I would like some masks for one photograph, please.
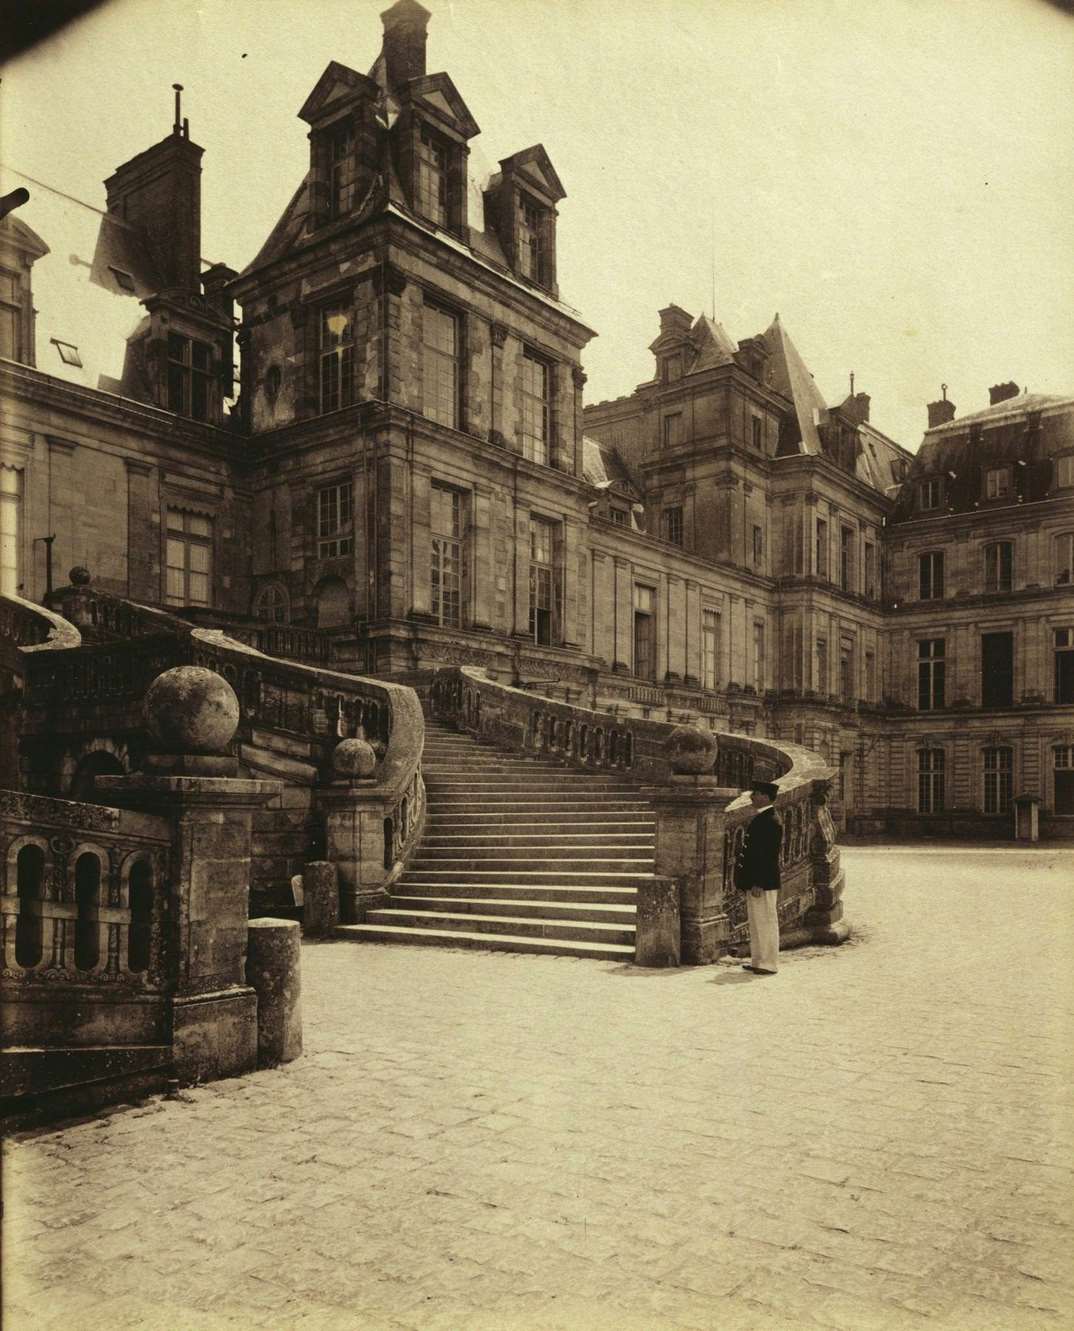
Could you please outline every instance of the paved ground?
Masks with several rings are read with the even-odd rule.
[[[856,849],[845,852],[856,940],[838,950],[789,953],[777,978],[754,978],[728,966],[653,973],[591,961],[339,944],[304,949],[307,1056],[289,1067],[13,1140],[6,1149],[6,1330],[237,1331],[624,1331],[943,1327],[971,1331],[1074,1327],[1071,1075],[1074,854]]]

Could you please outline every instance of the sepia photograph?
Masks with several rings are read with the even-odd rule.
[[[4,1331],[1072,1331],[1074,1306],[1074,0],[10,0],[0,7],[0,1328]]]

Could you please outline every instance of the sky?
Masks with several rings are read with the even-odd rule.
[[[830,404],[855,387],[872,395],[872,423],[912,450],[921,442],[926,406],[945,383],[961,414],[988,406],[988,385],[1009,380],[1038,393],[1074,394],[1074,17],[1042,0],[423,0],[431,11],[427,69],[448,71],[483,132],[471,145],[476,170],[540,141],[568,191],[558,210],[558,272],[561,296],[600,334],[586,349],[587,402],[620,396],[651,376],[659,309],[673,301],[694,314],[714,312],[736,340],[761,332],[778,313]],[[305,172],[309,145],[297,112],[331,58],[366,72],[379,51],[383,0],[112,0],[6,66],[0,88],[0,161],[103,208],[103,181],[117,165],[171,131],[174,82],[180,82],[192,139],[203,146],[203,256],[241,269],[254,256]]]

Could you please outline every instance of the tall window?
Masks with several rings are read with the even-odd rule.
[[[353,498],[352,483],[349,479],[319,489],[317,493],[317,515],[318,559],[328,559],[349,555],[353,552]]]
[[[1074,628],[1060,628],[1054,630],[1054,662],[1055,702],[1060,703],[1074,703]]]
[[[350,311],[341,306],[333,306],[321,310],[319,336],[320,391],[320,411],[324,413],[351,405],[353,400],[354,360],[353,325]]]
[[[670,412],[663,417],[663,444],[665,448],[671,448],[683,443],[683,417],[682,412]]]
[[[944,553],[939,551],[925,553],[919,557],[919,596],[921,600],[934,599],[942,599],[944,595]]]
[[[672,506],[664,509],[662,514],[663,524],[663,538],[667,541],[681,547],[684,543],[683,506]]]
[[[609,508],[610,519],[614,525],[625,526],[629,526],[629,516],[626,510],[613,505]]]
[[[945,638],[922,640],[918,641],[918,707],[921,711],[942,709],[945,704]]]
[[[875,599],[877,594],[876,573],[876,546],[871,542],[864,542],[864,595],[869,599]]]
[[[764,693],[766,685],[766,659],[765,636],[765,623],[759,619],[753,622],[753,650],[754,688],[758,694]]]
[[[439,625],[461,626],[463,619],[463,552],[464,528],[464,496],[454,489],[433,482],[431,493],[431,592],[432,612]]]
[[[986,748],[983,753],[984,810],[985,814],[1001,814],[1010,813],[1012,806],[1012,750],[1007,747]]]
[[[945,752],[941,749],[923,749],[918,751],[918,812],[923,813],[935,813],[943,810],[945,794]]]
[[[457,429],[459,420],[459,322],[456,315],[426,299],[423,310],[422,330],[423,344],[423,415],[443,425]]]
[[[763,528],[758,525],[753,525],[752,530],[752,550],[753,566],[758,569],[762,568],[764,560],[764,535]]]
[[[201,514],[171,508],[167,510],[166,563],[166,603],[173,605],[208,606],[211,602],[212,551],[213,525],[210,518]]]
[[[827,522],[817,518],[815,530],[815,568],[816,576],[827,579],[829,565],[828,542],[828,527]]]
[[[815,687],[817,692],[826,696],[829,690],[829,669],[828,646],[826,638],[817,638],[815,646],[816,650],[816,680]]]
[[[549,645],[559,641],[561,634],[562,602],[562,584],[560,538],[560,524],[531,514],[530,527],[530,633],[536,643]]]
[[[1061,488],[1074,487],[1074,454],[1066,454],[1055,459],[1055,486]]]
[[[845,703],[852,703],[855,699],[856,694],[855,685],[855,645],[853,637],[848,635],[841,635],[840,642],[840,696]]]
[[[549,365],[526,349],[522,359],[522,449],[524,457],[542,465],[548,465],[550,457],[551,415],[551,394],[550,390],[551,372]]]
[[[634,588],[634,672],[636,676],[651,680],[655,678],[656,662],[655,639],[655,608],[656,594],[653,588],[636,584]]]
[[[22,314],[22,303],[18,276],[9,270],[0,268],[0,357],[16,361],[21,359],[21,347],[20,326]]]
[[[1013,543],[1008,540],[987,544],[984,551],[985,567],[985,590],[993,592],[1012,590],[1013,570]]]
[[[985,475],[985,497],[990,500],[1009,497],[1011,490],[1011,471],[1009,467],[987,469]]]
[[[428,128],[422,128],[419,139],[417,183],[418,209],[429,220],[442,227],[448,227],[449,150],[445,141]]]
[[[1056,536],[1054,540],[1054,579],[1055,585],[1070,586],[1074,580],[1074,532],[1066,532]]]
[[[329,142],[330,200],[330,211],[333,218],[345,216],[352,210],[355,201],[356,179],[353,124],[348,123],[337,127],[331,133]]]
[[[840,532],[840,587],[847,592],[854,592],[854,544],[855,532],[851,527],[842,526]]]
[[[1053,809],[1056,815],[1074,815],[1074,745],[1060,745],[1053,749],[1054,802]]]
[[[981,634],[981,684],[982,706],[987,707],[1006,707],[1012,705],[1014,684],[1013,673],[1013,632],[998,632]]]
[[[522,275],[541,285],[546,285],[548,281],[547,251],[545,242],[546,220],[546,211],[526,196],[520,195],[518,202],[518,254],[519,270]]]
[[[720,615],[718,611],[706,609],[702,613],[702,682],[705,689],[716,690],[719,686]]]
[[[167,341],[168,353],[167,381],[169,410],[202,421],[208,421],[210,412],[211,362],[211,349],[208,344],[176,333],[169,333]]]
[[[0,466],[0,594],[17,595],[20,587],[20,545],[22,472],[13,468]]]
[[[763,422],[760,417],[755,416],[751,417],[752,435],[752,444],[755,449],[759,451],[763,451]]]

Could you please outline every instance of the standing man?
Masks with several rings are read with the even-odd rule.
[[[750,798],[755,814],[748,825],[735,876],[736,886],[746,892],[751,959],[743,968],[757,974],[775,974],[778,969],[779,931],[777,904],[780,885],[780,855],[783,834],[782,823],[773,805],[779,789],[774,783],[758,782],[751,787]]]

